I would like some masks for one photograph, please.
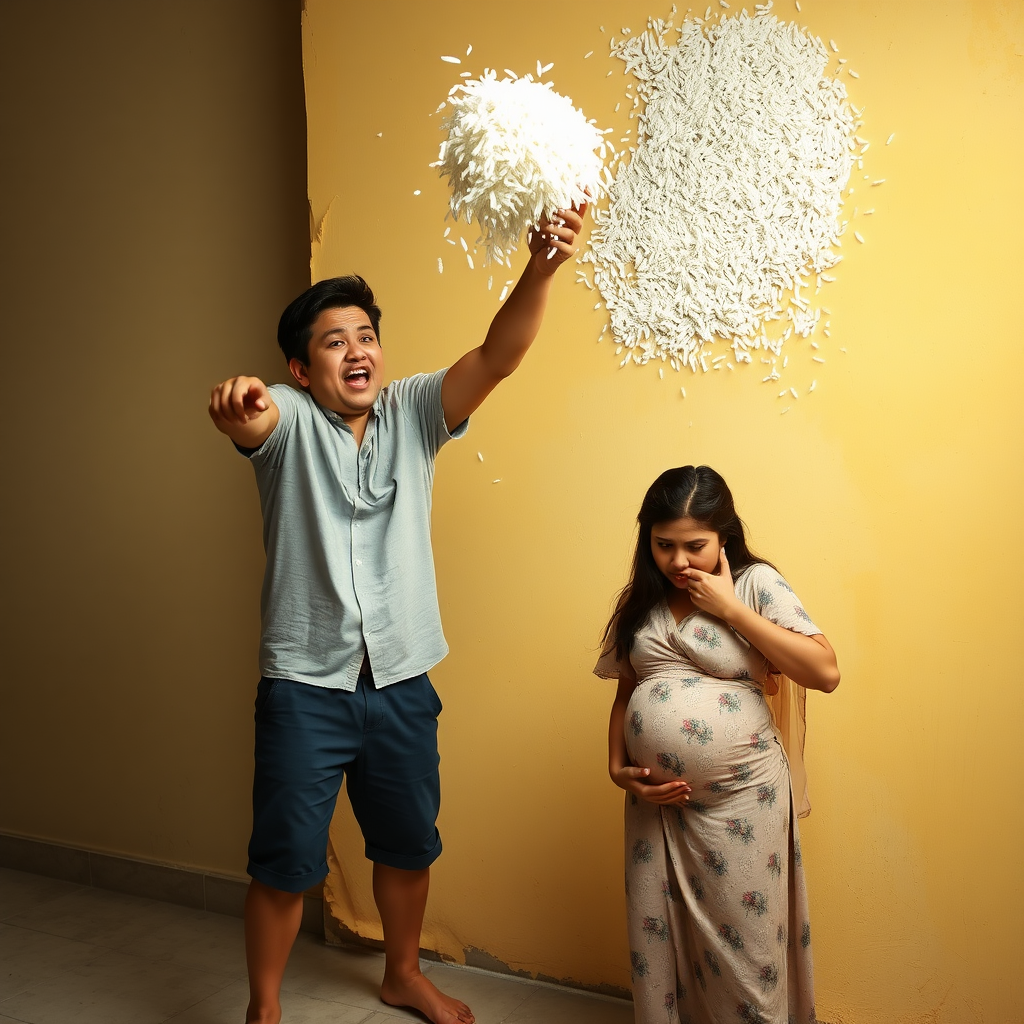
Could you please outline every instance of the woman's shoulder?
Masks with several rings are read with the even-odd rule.
[[[792,594],[792,589],[779,571],[769,564],[762,562],[754,562],[743,568],[734,581],[736,593],[745,603],[754,604],[754,597],[757,605],[768,605],[773,603],[775,596],[781,592]]]

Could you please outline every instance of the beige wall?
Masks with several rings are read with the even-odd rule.
[[[0,709],[0,831],[239,875],[244,871],[251,769],[251,724],[262,556],[258,503],[250,469],[208,422],[205,409],[211,384],[234,372],[280,373],[273,328],[283,303],[309,282],[299,4],[272,0],[192,0],[161,3],[53,1],[3,4],[0,11],[3,135],[0,183],[4,213],[0,277],[4,384]]]
[[[427,941],[455,959],[482,960],[477,948],[516,969],[591,984],[628,985],[621,890],[621,797],[605,779],[603,734],[612,687],[589,676],[598,635],[626,566],[635,511],[646,485],[665,467],[698,460],[719,468],[733,486],[757,547],[781,565],[838,650],[845,681],[834,696],[810,695],[808,756],[814,814],[802,825],[815,934],[819,1011],[825,1020],[865,1024],[1004,1024],[1020,1016],[1012,985],[1022,959],[1021,802],[1014,794],[1024,713],[1019,667],[1022,477],[1019,377],[1024,95],[1024,7],[1019,2],[803,0],[805,23],[838,46],[861,76],[850,91],[866,110],[867,170],[887,183],[867,193],[877,213],[856,222],[867,244],[847,240],[837,282],[823,294],[833,324],[822,367],[805,345],[792,347],[792,384],[820,383],[787,413],[754,367],[683,380],[691,396],[683,401],[675,374],[619,366],[609,346],[594,344],[605,318],[563,272],[537,349],[474,418],[470,435],[440,454],[433,522],[441,601],[452,653],[433,675],[447,707],[441,721],[444,853],[435,872]],[[331,210],[313,260],[314,278],[358,269],[377,287],[384,309],[385,353],[392,376],[443,366],[480,340],[498,298],[441,237],[447,192],[428,165],[441,137],[432,114],[460,71],[438,58],[475,48],[464,68],[530,68],[554,60],[554,83],[603,124],[628,125],[611,112],[625,90],[621,73],[607,79],[607,36],[668,10],[631,0],[554,3],[525,0],[507,9],[465,0],[417,5],[309,0],[304,38],[312,209],[317,221]],[[334,910],[350,927],[375,932],[360,844],[345,810],[332,833],[343,867],[333,875]]]

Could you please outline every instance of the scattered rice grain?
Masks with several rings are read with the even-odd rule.
[[[636,351],[640,362],[666,357],[695,371],[708,368],[700,351],[719,337],[730,343],[736,362],[750,362],[749,349],[763,348],[780,355],[782,340],[765,337],[763,324],[787,316],[798,336],[809,337],[821,316],[799,292],[810,285],[808,278],[838,264],[841,202],[857,155],[847,145],[858,127],[843,84],[826,73],[828,58],[819,41],[799,25],[779,22],[764,5],[754,17],[743,11],[703,26],[689,18],[672,38],[655,22],[643,33],[620,40],[610,51],[635,78],[635,103],[643,101],[632,159],[620,162],[610,180],[608,208],[595,207],[591,248],[581,259],[594,265],[592,281],[606,301],[613,337]],[[794,136],[804,141],[798,151],[787,140]],[[756,138],[748,130],[751,122],[759,126]]]

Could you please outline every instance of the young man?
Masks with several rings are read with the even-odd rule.
[[[539,330],[554,273],[574,252],[585,209],[561,212],[530,239],[530,259],[515,289],[496,314],[484,341],[447,370],[405,378],[386,387],[379,337],[380,311],[364,281],[356,276],[320,282],[293,302],[281,318],[277,337],[301,391],[243,376],[229,379],[213,389],[209,412],[215,424],[254,464],[260,493],[267,561],[262,597],[261,675],[256,704],[255,770],[245,930],[250,989],[247,1024],[281,1021],[280,984],[300,924],[303,891],[326,877],[326,835],[343,776],[373,864],[373,893],[383,923],[386,963],[380,998],[389,1005],[414,1007],[436,1024],[473,1024],[468,1006],[438,991],[419,969],[418,951],[431,865],[442,849],[435,823],[439,805],[437,715],[442,708],[425,673],[448,653],[440,625],[430,544],[429,517],[434,458],[443,443],[466,432],[468,418],[502,379],[516,369]]]

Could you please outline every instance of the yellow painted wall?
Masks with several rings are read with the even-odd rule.
[[[452,653],[433,674],[447,707],[441,719],[444,855],[435,868],[426,943],[459,960],[478,948],[511,967],[589,985],[628,985],[621,890],[621,797],[604,776],[604,729],[612,686],[589,675],[598,636],[626,568],[636,508],[647,484],[664,468],[688,462],[711,463],[730,481],[756,546],[782,567],[838,650],[845,679],[835,696],[810,695],[808,756],[814,814],[802,825],[813,911],[819,1014],[831,1022],[998,1023],[1021,1019],[1015,984],[1022,960],[1021,801],[1017,786],[1024,708],[1019,666],[1022,481],[1020,387],[1024,85],[1024,6],[1020,2],[803,0],[803,22],[839,47],[862,78],[849,84],[873,144],[864,169],[887,183],[869,191],[875,215],[855,221],[867,243],[846,242],[837,281],[821,295],[833,321],[823,366],[811,363],[808,345],[793,345],[785,384],[819,386],[780,416],[779,387],[761,386],[759,368],[659,380],[654,367],[620,369],[608,344],[594,344],[604,320],[568,267],[561,273],[536,350],[474,418],[469,436],[440,454],[433,530],[442,610]],[[608,35],[668,12],[633,0],[489,5],[469,0],[416,4],[308,0],[304,34],[311,204],[317,222],[330,212],[312,260],[313,278],[358,270],[379,290],[387,365],[392,377],[448,364],[483,337],[499,291],[441,241],[447,189],[429,167],[441,136],[433,112],[461,71],[437,59],[475,47],[464,68],[530,68],[554,60],[553,81],[603,125],[630,123],[611,114],[627,83],[606,55]],[[336,912],[353,928],[374,935],[366,864],[347,809],[332,830],[342,867],[332,881]]]

